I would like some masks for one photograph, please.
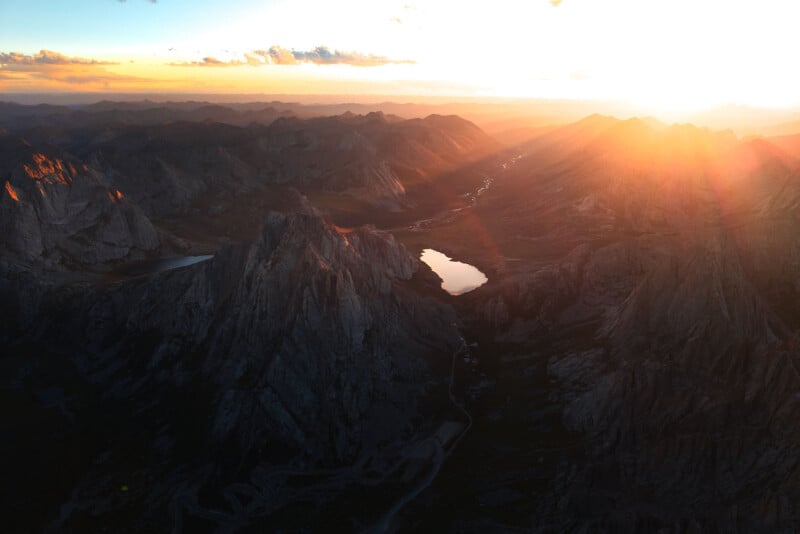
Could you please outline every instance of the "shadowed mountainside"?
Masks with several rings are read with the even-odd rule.
[[[21,472],[7,465],[20,482],[17,495],[3,497],[16,508],[34,513],[30,495],[49,512],[39,518],[59,529],[118,526],[124,530],[168,530],[176,514],[208,519],[200,494],[221,497],[227,487],[258,494],[248,512],[236,509],[218,521],[256,522],[304,496],[302,485],[287,493],[272,494],[281,469],[309,475],[329,469],[351,469],[329,489],[329,499],[350,486],[358,486],[368,470],[381,481],[380,465],[403,461],[404,449],[434,427],[442,412],[430,399],[442,396],[443,372],[460,339],[451,307],[421,295],[416,285],[436,287],[437,279],[389,235],[365,228],[344,232],[312,215],[283,215],[269,214],[258,240],[224,248],[211,261],[106,286],[76,285],[51,287],[24,272],[6,273],[3,279],[5,365],[15,384],[4,391],[5,401],[17,406],[13,420],[50,421],[18,438],[47,454],[38,467],[27,466],[29,481],[51,478],[46,489],[26,484]],[[56,400],[43,406],[26,401],[26,390]],[[56,376],[33,370],[52,366],[59,371]],[[131,489],[118,497],[120,483]],[[47,439],[62,446],[48,449]]]
[[[493,154],[499,147],[475,125],[456,117],[431,116],[407,121],[374,113],[366,116],[346,115],[313,119],[280,119],[267,126],[255,124],[245,127],[210,122],[175,122],[146,126],[121,126],[109,122],[97,127],[57,127],[21,129],[14,133],[0,134],[0,176],[5,176],[5,190],[0,193],[0,224],[5,229],[4,248],[25,262],[42,261],[50,267],[75,264],[100,265],[110,261],[136,258],[145,253],[167,252],[189,246],[172,236],[161,235],[152,225],[168,217],[194,235],[191,229],[207,227],[206,220],[221,216],[235,219],[239,212],[256,219],[268,209],[282,209],[297,192],[328,196],[328,204],[335,206],[351,203],[371,209],[402,211],[428,201],[439,180],[448,173]],[[231,230],[230,226],[220,231],[241,238],[243,233],[252,238],[252,231]],[[252,224],[237,220],[238,225],[252,228]]]
[[[345,115],[307,119],[284,117],[265,125],[175,122],[156,125],[41,127],[1,135],[0,220],[5,230],[1,281],[4,399],[15,450],[33,451],[9,470],[24,483],[17,494],[4,496],[26,521],[35,516],[57,529],[114,528],[122,530],[361,529],[377,523],[392,528],[437,532],[558,531],[792,532],[800,526],[800,439],[793,423],[799,410],[800,162],[794,137],[746,139],[697,127],[596,115],[546,132],[498,158],[496,145],[467,120],[443,116],[406,120],[381,114]],[[213,259],[171,271],[137,276],[78,276],[86,266],[197,246],[203,233],[222,235]],[[443,294],[437,278],[414,257],[423,248],[435,248],[486,272],[488,283],[457,298]],[[391,209],[400,214],[391,234],[369,227],[341,228],[323,218],[346,213],[377,223]],[[47,494],[34,501],[35,481],[57,470]],[[437,204],[437,215],[417,222],[414,205]],[[59,273],[28,269],[41,258]]]
[[[483,199],[463,225],[480,223],[484,246],[467,248],[451,240],[450,251],[489,272],[489,283],[455,303],[484,345],[485,370],[507,397],[495,401],[490,390],[485,393],[473,444],[490,464],[516,466],[489,478],[510,495],[486,509],[474,524],[513,524],[538,529],[620,531],[667,529],[791,531],[800,523],[800,514],[793,504],[800,495],[798,440],[792,421],[798,412],[798,353],[800,237],[796,232],[800,190],[800,162],[768,139],[740,141],[731,136],[686,125],[666,126],[651,121],[596,116],[541,136],[525,148],[525,156]],[[530,464],[529,448],[519,445],[500,455],[476,436],[501,433],[499,420],[530,437],[531,443],[554,438],[540,454],[549,461],[545,469]],[[532,500],[517,492],[529,477],[545,479]],[[457,531],[472,523],[453,519],[448,528]],[[534,383],[550,394],[537,395],[528,389]],[[548,418],[551,409],[561,413],[560,424]],[[457,235],[460,229],[449,227],[445,235]]]

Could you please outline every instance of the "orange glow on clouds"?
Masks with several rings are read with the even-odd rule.
[[[800,4],[787,0],[761,2],[730,0],[643,2],[636,0],[505,0],[497,6],[448,0],[404,2],[343,0],[336,2],[271,2],[244,14],[232,4],[229,12],[239,14],[212,27],[192,28],[191,36],[177,42],[167,33],[162,41],[87,50],[76,33],[74,50],[0,50],[0,90],[12,92],[56,91],[439,95],[623,100],[658,111],[691,110],[727,103],[773,106],[800,105],[800,71],[792,68],[794,51],[800,48],[800,35],[793,26],[800,17]]]

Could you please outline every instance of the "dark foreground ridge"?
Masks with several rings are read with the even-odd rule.
[[[459,342],[453,309],[420,294],[415,285],[436,287],[438,280],[389,235],[364,228],[344,232],[312,215],[268,215],[258,241],[224,248],[212,260],[176,270],[105,286],[47,287],[23,273],[7,274],[3,284],[4,307],[12,311],[4,323],[4,340],[14,340],[4,360],[15,383],[5,404],[15,406],[14,420],[50,421],[23,437],[48,453],[38,465],[14,469],[24,490],[7,497],[16,507],[34,513],[29,500],[33,492],[59,512],[51,526],[60,529],[116,525],[125,530],[167,529],[170,515],[256,523],[304,494],[303,478],[349,466],[346,479],[329,483],[330,499],[371,472],[375,483],[381,482],[380,464],[401,461],[418,434],[436,431],[437,395],[444,396],[445,369]],[[247,510],[219,511],[203,502],[203,494],[221,500],[231,491],[259,501]],[[287,493],[274,490],[295,473],[300,485]],[[25,390],[49,398],[43,406],[25,400]],[[47,478],[51,482],[44,488],[25,484]]]

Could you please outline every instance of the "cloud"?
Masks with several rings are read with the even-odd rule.
[[[98,85],[109,86],[115,83],[135,84],[141,82],[150,81],[147,79],[133,76],[129,76],[112,73],[106,71],[96,72],[84,70],[74,70],[68,69],[55,72],[37,72],[29,73],[28,77],[34,79],[57,82],[73,85]]]
[[[183,67],[192,66],[215,67],[241,66],[248,65],[248,62],[236,59],[225,61],[211,56],[207,56],[198,61],[184,62],[173,62],[168,64],[171,66],[178,66]]]
[[[391,64],[409,64],[415,62],[411,60],[398,60],[376,55],[332,50],[325,46],[320,46],[308,51],[289,50],[278,46],[273,46],[266,50],[254,50],[243,55],[245,59],[233,59],[225,61],[212,57],[205,57],[198,61],[174,63],[169,64],[173,66],[207,66],[211,67],[240,66],[289,65],[301,63],[311,63],[320,65],[343,64],[362,67],[367,67]]]
[[[74,57],[69,57],[53,51],[42,49],[40,52],[32,55],[27,55],[17,52],[0,52],[0,65],[4,66],[15,65],[112,65],[117,63]]]
[[[320,46],[310,51],[291,51],[297,61],[314,63],[319,64],[347,64],[357,66],[374,66],[395,63],[408,63],[411,61],[406,60],[402,61],[392,60],[383,56],[367,55],[354,52],[347,53],[336,50],[332,51],[328,48],[324,46]]]
[[[28,55],[18,52],[0,52],[0,79],[10,86],[22,87],[35,86],[53,86],[70,87],[80,85],[106,88],[116,84],[124,84],[129,85],[150,81],[146,79],[124,75],[108,71],[105,67],[119,64],[114,62],[67,56],[58,52],[47,50],[42,50],[37,53]]]
[[[216,58],[212,57],[204,57],[201,62],[193,62],[196,64],[208,65],[213,66],[221,66],[239,64],[239,62],[225,62]]]
[[[268,63],[282,65],[294,64],[297,62],[293,51],[277,46],[273,46],[266,50],[257,50],[253,51],[254,54],[263,57]]]
[[[0,69],[0,81],[6,80],[7,81],[13,81],[18,80],[22,78],[22,76],[10,72],[6,72]]]
[[[403,14],[395,14],[389,17],[389,21],[396,24],[401,25],[406,23],[408,19],[408,16],[413,16],[413,12],[417,11],[416,5],[407,3],[402,5]]]

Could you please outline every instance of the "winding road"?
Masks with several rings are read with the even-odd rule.
[[[456,448],[460,442],[473,426],[473,417],[456,398],[454,391],[455,379],[455,366],[458,357],[465,354],[469,355],[469,349],[465,339],[461,337],[461,346],[453,354],[451,365],[451,372],[448,393],[451,403],[467,418],[467,423],[463,430],[452,442],[446,451],[444,445],[435,437],[429,438],[435,446],[435,452],[432,461],[432,466],[425,478],[395,501],[392,506],[368,532],[376,534],[382,534],[388,531],[395,516],[408,504],[412,501],[434,481],[445,461]]]

